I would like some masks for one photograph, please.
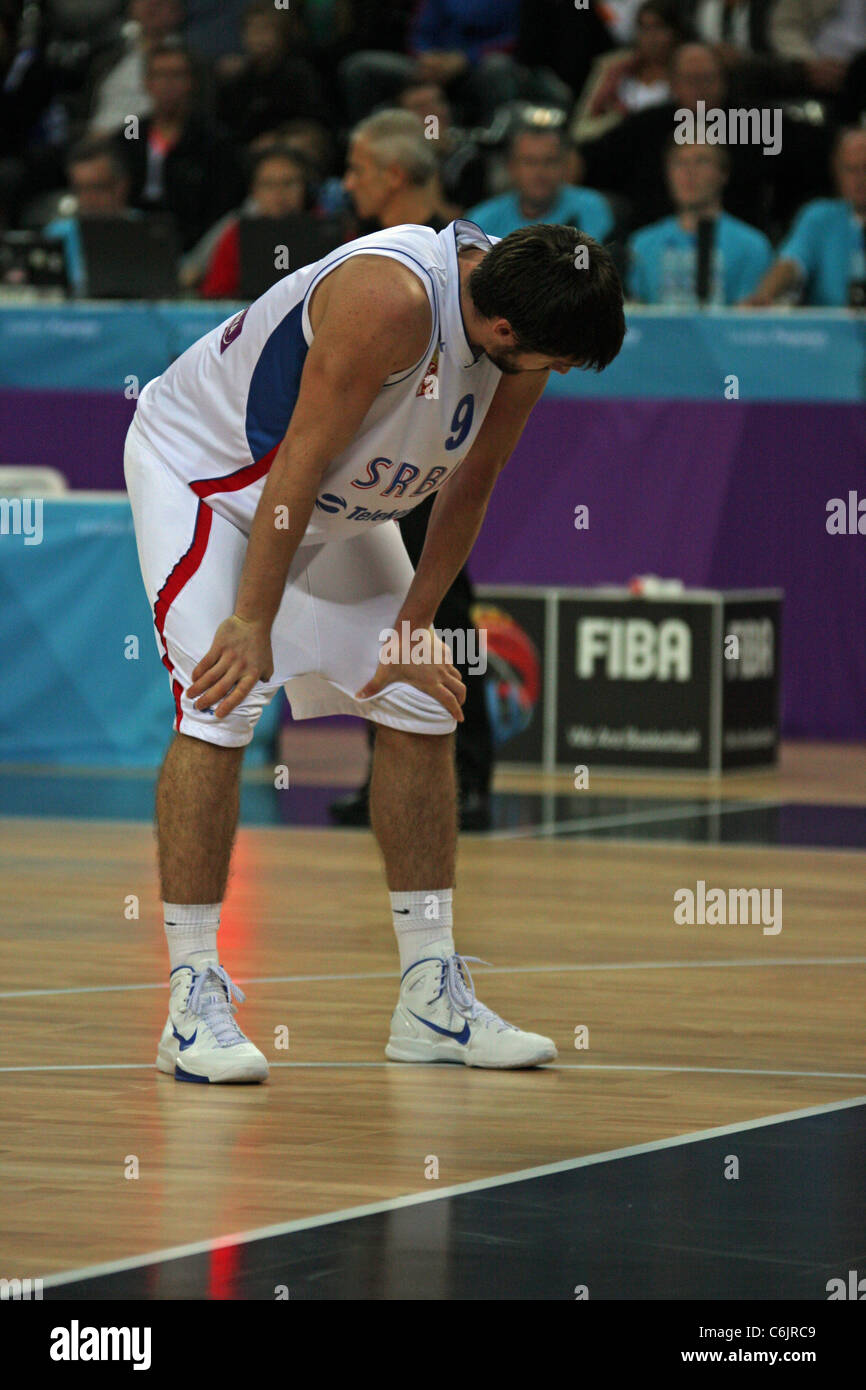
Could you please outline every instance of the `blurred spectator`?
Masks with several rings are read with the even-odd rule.
[[[757,306],[768,306],[795,290],[801,293],[805,304],[812,306],[866,308],[866,129],[849,129],[839,133],[831,161],[839,198],[814,200],[801,209],[788,236],[780,246],[777,260],[747,302]]]
[[[349,118],[353,123],[380,104],[395,101],[400,88],[413,79],[422,79],[443,87],[461,123],[489,125],[497,109],[505,103],[526,96],[565,105],[570,104],[569,93],[552,73],[527,71],[518,65],[513,56],[517,41],[520,0],[421,0],[408,38],[409,55],[371,51],[355,52],[340,63],[340,78]]]
[[[237,53],[241,46],[243,16],[249,0],[220,0],[217,6],[211,0],[185,0],[186,19],[183,28],[183,37],[187,46],[196,57],[211,60]]]
[[[601,0],[598,8],[607,27],[613,38],[620,44],[632,44],[637,36],[637,17],[643,0]]]
[[[239,294],[241,273],[240,246],[240,219],[245,216],[276,218],[288,217],[310,211],[313,195],[313,187],[309,171],[300,154],[277,146],[259,152],[253,169],[249,196],[240,212],[224,220],[222,233],[214,249],[200,291],[203,298],[233,298]]]
[[[34,150],[45,137],[44,123],[54,94],[54,83],[46,61],[38,32],[27,32],[24,25],[19,26],[11,12],[4,10],[0,12],[0,227],[13,225],[16,221],[22,201],[40,185],[32,178]],[[57,155],[50,162],[48,187],[62,177],[62,159]]]
[[[321,179],[338,172],[335,141],[331,130],[316,120],[303,118],[296,118],[280,124],[273,133],[280,144],[285,144],[297,149],[314,168]],[[252,141],[251,148],[255,147],[257,141]]]
[[[147,55],[172,36],[177,37],[182,20],[182,6],[179,0],[129,0],[128,21],[123,27],[120,43],[98,59],[90,75],[92,88],[91,111],[87,131],[92,135],[111,134],[120,129],[129,115],[148,116],[151,111],[151,98],[147,86],[145,72]]]
[[[433,143],[425,138],[423,122],[408,111],[386,110],[368,118],[359,124],[352,133],[344,182],[360,218],[366,220],[374,219],[379,226],[394,226],[406,223],[429,225],[439,230],[447,224],[440,214],[442,195],[438,177],[438,166]]]
[[[863,122],[863,118],[866,114],[866,49],[854,57],[848,66],[843,84],[836,103],[836,113],[841,125],[854,125]]]
[[[670,99],[669,66],[674,49],[686,36],[678,0],[644,0],[637,15],[635,44],[632,48],[607,54],[597,59],[579,101],[571,125],[572,139],[579,140],[592,138],[615,125],[628,113],[666,102]]]
[[[639,231],[629,241],[628,291],[632,299],[645,303],[694,307],[699,302],[720,305],[734,305],[753,292],[774,259],[771,243],[763,233],[722,211],[722,196],[730,159],[724,147],[702,143],[680,145],[672,141],[667,151],[666,170],[676,214]],[[707,284],[703,296],[698,294],[699,255],[698,240],[700,222],[704,224],[702,235],[708,237]]]
[[[302,45],[303,55],[313,64],[329,95],[332,121],[342,126],[346,123],[337,75],[340,62],[355,51],[374,50],[405,53],[408,28],[418,0],[303,0],[296,8],[301,20],[301,33],[297,42]]]
[[[508,173],[513,190],[471,208],[465,215],[491,236],[504,237],[517,228],[533,223],[560,223],[578,227],[597,240],[604,240],[613,229],[614,219],[609,202],[603,195],[590,188],[572,186],[565,182],[566,144],[561,130],[523,127],[514,131],[509,146]]]
[[[343,186],[342,178],[336,175],[336,146],[332,132],[319,122],[309,119],[297,118],[280,126],[275,134],[277,142],[300,153],[312,171],[316,186],[316,198],[315,211],[319,216],[342,216],[350,210],[350,201]]]
[[[598,138],[581,145],[587,183],[630,199],[632,229],[656,221],[670,212],[671,205],[664,175],[664,151],[677,125],[677,112],[698,110],[698,102],[703,102],[707,111],[755,105],[744,100],[740,71],[728,72],[708,45],[689,43],[678,46],[671,60],[671,102],[629,115],[618,125]],[[729,143],[730,169],[726,195],[727,211],[769,233],[787,221],[803,197],[820,195],[828,188],[826,172],[828,133],[824,127],[797,121],[782,110],[766,112],[780,133],[781,152],[765,156],[761,143]]]
[[[480,147],[466,132],[453,125],[451,107],[443,88],[438,84],[419,79],[407,84],[398,95],[398,106],[414,114],[426,123],[433,117],[434,146],[439,162],[440,180],[444,196],[453,215],[459,215],[468,205],[478,202],[483,198],[487,188],[487,167],[485,157]]]
[[[810,86],[819,93],[837,93],[842,86],[849,61],[866,47],[866,7],[861,0],[777,0],[770,19],[770,39],[775,52],[783,58],[802,59]]]
[[[327,217],[342,217],[351,210],[351,202],[343,186],[342,176],[337,176],[336,143],[332,131],[317,121],[305,118],[295,118],[259,135],[248,144],[248,152],[253,155],[274,144],[297,151],[307,163],[316,188],[315,213]]]
[[[519,0],[423,0],[418,10],[410,37],[410,48],[417,61],[417,75],[444,87],[469,119],[488,125],[497,107],[519,95],[517,75],[512,55],[516,46],[519,11]]]
[[[46,64],[40,35],[31,28],[30,33],[17,24],[12,12],[5,8],[0,11],[0,156],[22,154],[31,135],[35,135],[37,125],[53,95],[53,84]]]
[[[571,0],[521,0],[517,50],[516,55],[521,67],[553,73],[572,94],[565,107],[570,110],[576,96],[581,94],[597,56],[615,49],[616,45],[605,20],[609,7],[596,0],[587,0],[587,7],[579,10]],[[623,42],[629,42],[632,35],[623,35]]]
[[[326,123],[332,118],[318,74],[308,61],[289,52],[292,36],[288,12],[275,8],[271,0],[252,0],[245,11],[242,34],[243,55],[233,55],[219,63],[216,115],[239,143],[246,143],[290,118],[307,117]]]
[[[736,64],[747,54],[766,54],[769,50],[769,19],[774,0],[692,0],[691,20],[695,35],[700,41],[713,45],[718,55],[729,65]]]
[[[745,95],[747,87],[752,101],[764,103],[776,97],[801,97],[808,94],[810,84],[802,62],[775,54],[770,45],[769,23],[775,0],[692,0],[691,22],[696,38],[712,47],[716,55],[728,69],[736,69]]]
[[[303,20],[304,54],[316,67],[328,93],[332,113],[336,113],[336,124],[344,126],[362,118],[379,102],[393,103],[396,88],[391,84],[356,111],[346,111],[339,73],[341,63],[353,54],[364,52],[390,53],[407,57],[409,30],[420,0],[304,0],[298,8]]]
[[[68,184],[75,201],[75,212],[52,219],[43,229],[46,236],[59,238],[63,241],[70,284],[74,295],[85,296],[88,289],[86,268],[78,222],[89,217],[128,216],[140,215],[128,207],[129,179],[124,165],[111,140],[88,138],[72,149],[67,158]]]
[[[207,120],[194,109],[194,81],[190,55],[181,45],[166,42],[148,54],[146,66],[146,83],[152,106],[152,115],[139,120],[137,136],[128,138],[126,129],[114,136],[115,144],[129,171],[132,203],[143,210],[166,210],[173,213],[182,250],[187,251],[221,215],[242,203],[246,180],[238,152],[221,127]]]

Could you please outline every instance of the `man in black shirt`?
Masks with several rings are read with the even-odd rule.
[[[130,203],[144,211],[169,211],[174,217],[182,250],[188,251],[220,217],[243,202],[247,180],[239,153],[224,130],[195,111],[193,70],[190,56],[180,44],[167,41],[148,53],[145,79],[153,106],[152,115],[126,123],[113,140],[130,173]]]

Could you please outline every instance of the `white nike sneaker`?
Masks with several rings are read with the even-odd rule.
[[[389,1060],[411,1062],[450,1061],[483,1068],[518,1068],[538,1066],[557,1058],[557,1048],[550,1038],[520,1030],[477,1001],[471,976],[465,962],[479,958],[452,956],[424,958],[409,968],[402,977],[399,1001],[392,1017],[390,1038],[385,1053]]]
[[[215,1082],[224,1083],[260,1082],[267,1078],[269,1070],[266,1058],[244,1034],[234,1021],[235,1008],[231,1001],[233,996],[243,1003],[245,996],[230,978],[224,967],[209,965],[199,972],[187,964],[171,970],[169,1014],[159,1045],[156,1066],[162,1072],[175,1075],[176,1080],[203,1083]]]

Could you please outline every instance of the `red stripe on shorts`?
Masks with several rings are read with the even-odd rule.
[[[192,541],[188,549],[174,566],[158,594],[154,604],[154,622],[163,647],[162,661],[172,678],[172,689],[176,706],[175,728],[178,732],[182,714],[181,705],[182,684],[174,677],[174,667],[168,655],[164,632],[165,624],[169,608],[188,581],[196,572],[204,557],[210,533],[213,515],[211,508],[200,501],[198,505]]]
[[[158,594],[154,604],[154,620],[163,648],[162,661],[172,678],[172,690],[175,702],[176,714],[174,727],[178,732],[182,716],[181,697],[183,688],[174,675],[174,667],[167,653],[164,631],[168,611],[180,592],[201,565],[208,543],[213,515],[212,509],[203,501],[207,497],[222,492],[237,491],[260,479],[268,471],[279,446],[277,445],[263,457],[227,476],[193,482],[189,485],[199,499],[192,541],[188,549],[174,566]]]

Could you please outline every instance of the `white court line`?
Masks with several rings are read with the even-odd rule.
[[[544,1070],[613,1071],[666,1073],[671,1072],[748,1076],[780,1076],[831,1079],[866,1079],[866,1073],[733,1068],[696,1066],[633,1064],[553,1063],[545,1066]],[[0,1073],[20,1073],[122,1070],[156,1070],[153,1062],[141,1063],[102,1063],[44,1064],[0,1066]],[[308,1061],[304,1062],[270,1061],[270,1069],[368,1069],[416,1066],[420,1064],[370,1060],[366,1061]]]
[[[492,840],[509,840],[527,838],[554,838],[565,831],[588,829],[622,828],[632,825],[669,821],[706,818],[712,815],[726,815],[753,809],[777,809],[787,803],[780,801],[763,802],[751,801],[738,803],[732,802],[720,803],[712,807],[690,806],[674,807],[664,810],[649,811],[557,822],[545,822],[539,825],[518,827],[507,830],[489,832],[484,838]],[[777,848],[771,845],[764,848]]]
[[[551,974],[645,970],[788,967],[814,966],[833,967],[852,965],[866,965],[866,957],[846,956],[808,958],[786,957],[772,958],[741,958],[718,960],[600,963],[574,963],[551,965],[504,967],[487,966],[477,969],[475,974]],[[0,991],[0,1000],[48,996],[163,990],[168,988],[167,981],[120,985],[89,986]],[[399,978],[399,970],[370,972],[252,977],[236,977],[235,982],[242,986],[253,984],[332,982],[349,982]]]
[[[163,981],[121,985],[50,988],[0,992],[0,999],[93,993],[126,992],[142,990],[168,989],[168,980]],[[337,974],[234,978],[237,984],[294,982],[295,983],[352,981],[370,979],[399,979],[400,970],[386,971]]]
[[[57,1287],[83,1279],[123,1272],[157,1263],[210,1252],[215,1250],[392,1211],[557,1174],[602,1163],[745,1132],[759,1128],[834,1112],[866,1103],[866,1095],[858,1097],[691,1133],[512,1172],[461,1184],[433,1192],[427,1191],[315,1216],[266,1226],[224,1236],[149,1252],[145,1254],[42,1277],[43,1287]]]
[[[781,1076],[835,1079],[866,1079],[866,1073],[861,1073],[734,1068],[666,1065],[625,1064],[554,1063],[553,1069],[561,1070],[592,1071],[666,1072],[695,1073],[747,1076]]]

